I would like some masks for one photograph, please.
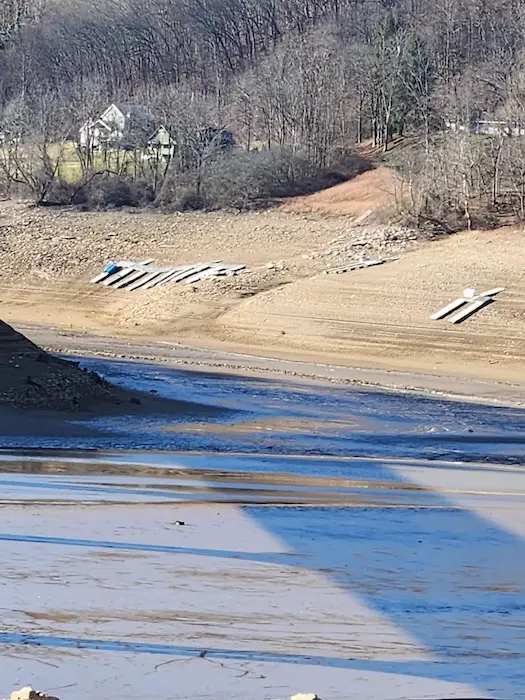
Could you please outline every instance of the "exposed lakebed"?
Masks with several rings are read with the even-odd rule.
[[[0,697],[26,682],[66,699],[121,698],[284,698],[298,690],[313,690],[324,698],[525,698],[525,411],[298,381],[187,372],[134,363],[91,360],[82,363],[123,386],[220,408],[210,419],[154,415],[71,420],[68,438],[52,427],[10,435],[1,430],[0,483],[3,624],[0,636]]]

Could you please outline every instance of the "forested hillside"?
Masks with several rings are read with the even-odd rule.
[[[192,124],[224,126],[233,131],[237,145],[245,149],[287,149],[320,169],[333,165],[357,142],[368,139],[385,152],[395,135],[417,135],[423,147],[402,164],[408,177],[426,175],[428,182],[411,205],[419,210],[429,206],[436,197],[461,211],[470,224],[472,203],[482,200],[493,207],[504,201],[523,217],[525,193],[525,145],[520,129],[525,120],[525,0],[89,0],[4,0],[0,9],[0,95],[5,133],[13,130],[13,123],[40,134],[44,128],[59,142],[107,103],[118,99],[148,104],[164,123],[188,131]],[[470,125],[481,119],[497,120],[501,124],[484,138],[473,138]],[[466,129],[439,138],[448,123]]]

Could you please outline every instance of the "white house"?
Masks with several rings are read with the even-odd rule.
[[[79,131],[79,145],[84,148],[97,149],[103,147],[121,148],[130,149],[145,146],[155,126],[154,120],[148,108],[142,105],[127,103],[113,103],[97,118],[84,122]]]
[[[176,144],[169,131],[164,125],[160,125],[147,141],[145,152],[143,156],[144,161],[152,159],[159,160],[161,159],[166,160],[172,158],[175,152]]]

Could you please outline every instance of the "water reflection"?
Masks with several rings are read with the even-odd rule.
[[[380,659],[370,646],[370,659],[357,654],[274,652],[249,648],[153,643],[151,628],[131,641],[95,635],[87,625],[82,637],[37,626],[35,635],[10,629],[0,635],[0,644],[198,657],[327,666],[416,676],[471,684],[487,697],[525,698],[525,529],[524,412],[345,388],[177,372],[150,366],[93,362],[92,366],[114,380],[147,389],[153,382],[160,392],[192,401],[197,393],[205,402],[246,412],[230,424],[168,421],[163,417],[88,420],[96,434],[67,442],[53,435],[37,442],[28,437],[26,445],[63,449],[3,451],[0,484],[3,509],[38,504],[72,504],[61,532],[43,522],[42,532],[22,525],[1,528],[0,541],[23,559],[39,548],[68,557],[70,551],[85,552],[94,567],[110,551],[119,559],[133,552],[145,556],[158,568],[163,556],[174,562],[195,558],[205,575],[221,560],[235,566],[277,567],[267,579],[288,568],[325,577],[330,586],[389,624],[426,652],[429,658]],[[145,524],[136,539],[116,536],[99,524],[82,534],[67,531],[82,504],[90,503],[93,513],[114,513],[126,533],[143,508],[172,508],[177,504],[202,503],[243,506],[254,526],[282,544],[282,551],[208,541],[173,543],[160,540],[158,527]],[[500,509],[512,514],[513,531],[481,514]],[[242,593],[239,579],[220,590],[232,596]],[[7,436],[2,441],[5,448],[18,443]],[[228,534],[232,544],[241,531]]]

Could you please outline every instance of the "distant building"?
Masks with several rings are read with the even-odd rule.
[[[170,159],[178,152],[182,163],[187,167],[192,167],[199,158],[207,158],[217,153],[231,150],[235,145],[233,133],[223,128],[212,127],[196,128],[195,130],[177,134],[179,138],[172,136],[172,132],[164,125],[160,125],[147,141],[142,158],[144,160],[151,160]]]
[[[207,146],[213,146],[222,150],[231,150],[235,144],[233,133],[223,127],[215,128],[217,127],[208,127],[199,131],[199,136],[202,143]]]
[[[173,157],[176,149],[176,142],[172,137],[169,130],[163,125],[160,125],[155,131],[147,140],[145,152],[143,156],[143,160],[156,159],[162,159],[167,160]]]
[[[78,143],[80,147],[91,151],[98,150],[120,149],[125,150],[140,150],[142,160],[167,160],[172,158],[176,151],[201,151],[205,154],[231,150],[234,145],[233,133],[222,127],[197,127],[175,137],[169,127],[156,121],[147,107],[138,104],[124,103],[113,103],[99,116],[86,122],[80,127]]]
[[[79,131],[79,145],[84,148],[94,149],[111,148],[121,148],[127,150],[145,147],[151,134],[155,128],[155,121],[148,108],[142,105],[127,103],[113,103],[97,118],[84,122]]]
[[[515,123],[499,120],[474,120],[467,124],[457,121],[448,120],[445,123],[446,130],[456,133],[467,133],[483,135],[525,136],[525,126],[516,122]]]

